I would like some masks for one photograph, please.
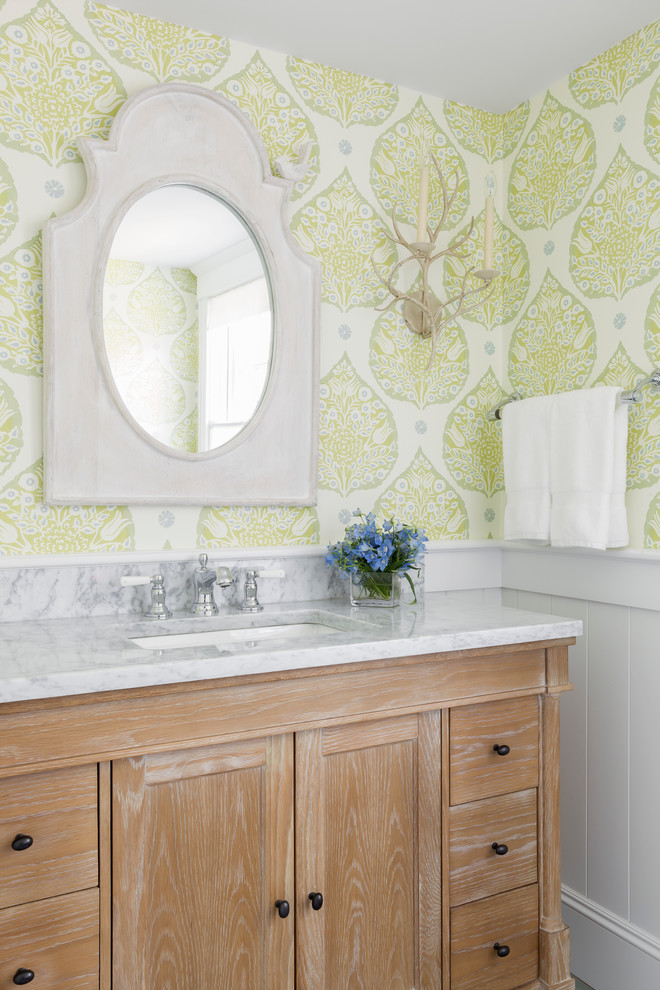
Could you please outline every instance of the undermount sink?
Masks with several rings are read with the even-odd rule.
[[[242,644],[267,642],[276,639],[305,639],[316,638],[339,632],[339,628],[320,622],[308,621],[266,625],[255,625],[244,627],[164,634],[131,638],[131,642],[146,650],[162,650],[206,646],[227,647],[233,645],[237,646]]]

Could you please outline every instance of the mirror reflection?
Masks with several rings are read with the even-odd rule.
[[[105,272],[103,291],[103,333],[108,360],[115,385],[131,417],[155,440],[180,452],[195,453],[217,449],[239,433],[253,417],[267,385],[272,353],[272,314],[269,283],[262,258],[246,226],[233,210],[216,197],[199,188],[180,184],[161,187],[142,196],[126,212],[114,238]]]

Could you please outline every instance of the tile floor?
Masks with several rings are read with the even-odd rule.
[[[576,986],[576,990],[594,990],[591,988],[586,984],[576,977],[575,980]]]

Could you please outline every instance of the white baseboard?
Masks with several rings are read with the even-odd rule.
[[[660,985],[660,941],[647,933],[572,890],[562,886],[563,917],[571,930],[571,968],[573,973],[590,986],[602,990],[657,990]]]

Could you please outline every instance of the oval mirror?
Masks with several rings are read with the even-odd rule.
[[[267,386],[272,356],[273,320],[269,279],[260,251],[241,217],[217,196],[191,185],[173,184],[156,188],[137,199],[125,213],[114,236],[104,274],[103,295],[103,336],[111,376],[126,413],[149,437],[181,454],[196,454],[220,448],[243,430],[254,416]]]

